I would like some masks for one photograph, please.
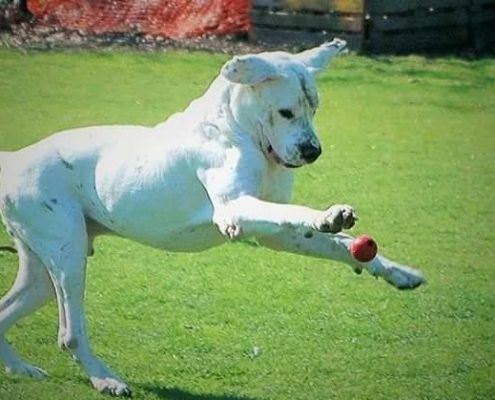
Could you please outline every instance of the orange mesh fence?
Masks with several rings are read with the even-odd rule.
[[[212,34],[223,34],[243,32],[247,32],[250,26],[250,0],[28,0],[28,8],[35,17],[46,23],[60,26],[67,29],[83,31],[90,33],[130,32],[141,33],[172,38],[180,38]]]

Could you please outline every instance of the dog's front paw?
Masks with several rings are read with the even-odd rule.
[[[313,228],[318,231],[322,232],[335,234],[345,229],[349,229],[353,227],[357,218],[355,211],[350,205],[335,205],[322,212],[321,216],[313,223]]]
[[[427,282],[426,280],[421,272],[409,267],[397,265],[388,267],[383,277],[389,283],[399,289],[404,290],[410,289],[414,289]]]
[[[372,262],[360,264],[371,274],[376,277],[380,277],[393,286],[401,290],[414,289],[426,283],[426,280],[423,274],[419,271],[415,269],[395,262],[387,259],[382,256],[377,256]]]

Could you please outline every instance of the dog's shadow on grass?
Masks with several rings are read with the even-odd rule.
[[[166,400],[257,400],[257,399],[245,397],[241,397],[233,395],[209,394],[196,394],[177,388],[160,386],[158,385],[151,385],[140,385],[140,388],[144,391],[154,395],[161,399]]]

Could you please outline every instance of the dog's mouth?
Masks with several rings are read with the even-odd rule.
[[[267,151],[268,156],[277,164],[282,165],[287,168],[297,168],[301,166],[302,165],[296,165],[285,162],[276,152],[271,144],[268,144]]]

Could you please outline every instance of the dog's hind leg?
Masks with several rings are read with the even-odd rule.
[[[64,342],[65,340],[67,325],[64,305],[62,301],[62,296],[56,296],[57,300],[58,307],[59,313],[59,318],[58,341],[58,345],[61,350],[67,350]],[[95,235],[91,233],[88,228],[88,247],[87,256],[89,257],[94,255],[94,248],[93,242],[95,238]]]
[[[19,268],[17,276],[12,287],[0,302],[0,360],[5,366],[7,372],[15,374],[25,375],[37,378],[43,378],[46,374],[42,369],[27,363],[15,352],[7,342],[4,336],[7,330],[21,318],[33,312],[45,304],[53,295],[53,288],[47,270],[38,257],[20,240],[16,240],[19,258]]]
[[[45,224],[43,239],[31,237],[34,249],[47,267],[55,289],[59,310],[59,345],[68,350],[79,363],[89,377],[93,385],[98,391],[115,395],[129,395],[130,391],[127,385],[97,357],[92,352],[87,335],[85,315],[83,302],[84,300],[86,269],[86,262],[88,250],[88,236],[82,210],[75,204],[63,204],[59,202],[59,207],[53,208],[49,225]]]

